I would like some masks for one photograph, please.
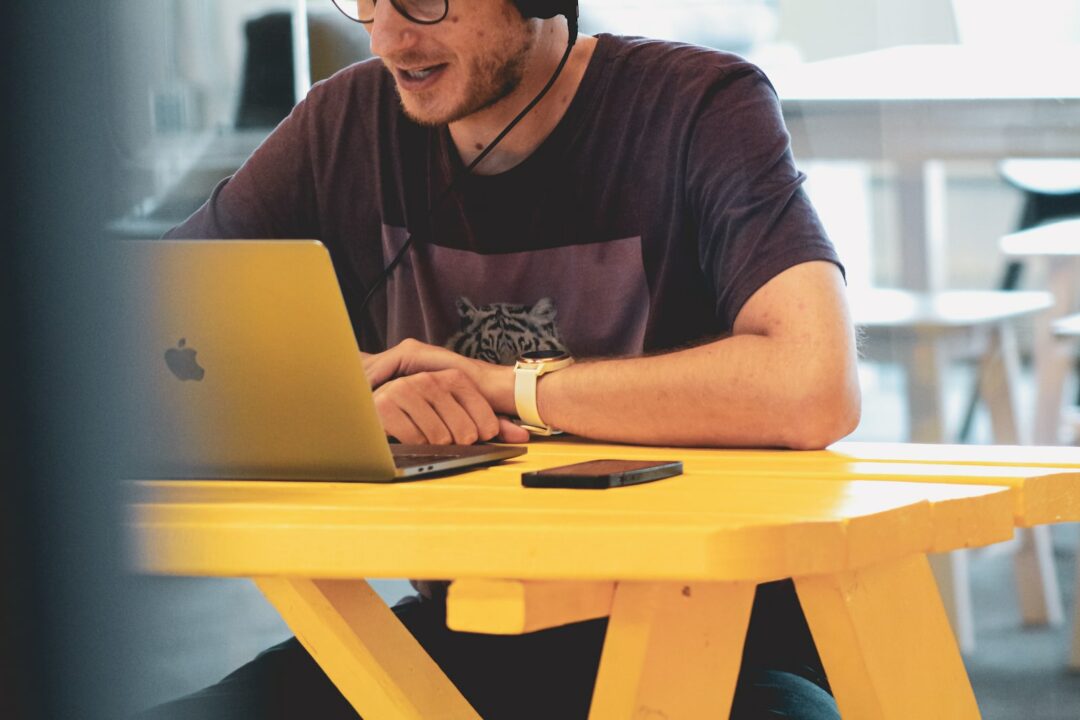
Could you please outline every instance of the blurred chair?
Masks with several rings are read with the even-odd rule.
[[[1072,636],[1069,662],[1069,666],[1074,670],[1080,670],[1080,553],[1077,553]],[[1053,330],[1056,337],[1067,346],[1068,357],[1074,356],[1080,343],[1080,313],[1059,320],[1054,323]],[[1072,442],[1080,445],[1080,403],[1067,411],[1066,418],[1071,435]]]
[[[1056,337],[1065,344],[1067,353],[1075,353],[1080,342],[1080,313],[1060,319],[1054,323],[1053,330]],[[1080,444],[1080,402],[1065,409],[1064,417],[1069,436],[1069,441],[1073,444]],[[1080,655],[1075,655],[1077,667],[1080,667]],[[1080,652],[1080,646],[1076,646],[1077,651]],[[1080,564],[1080,555],[1078,555],[1078,564]]]
[[[1076,339],[1080,337],[1080,315],[1074,313],[1080,309],[1080,218],[1043,225],[1004,237],[1001,242],[1001,250],[1013,263],[1021,260],[1043,264],[1048,285],[1054,297],[1054,308],[1037,322],[1035,329],[1034,346],[1037,387],[1035,410],[1035,442],[1042,444],[1055,444],[1080,441],[1080,413],[1074,408],[1065,409],[1065,386],[1070,369],[1076,370]],[[1080,670],[1080,602],[1074,602],[1074,625],[1070,665]],[[1068,438],[1063,437],[1062,431],[1067,426],[1069,433]],[[1080,572],[1080,554],[1077,554],[1077,568]]]
[[[288,115],[295,103],[295,78],[292,51],[293,37],[291,13],[282,11],[269,13],[247,21],[244,30],[246,41],[242,83],[235,124],[237,128],[243,129],[275,126]]]
[[[250,20],[244,25],[246,42],[242,84],[235,125],[239,129],[272,128],[286,117],[296,103],[296,66],[293,53],[294,20],[291,11],[274,11]],[[309,12],[307,23],[311,82],[322,80],[348,65],[370,57],[369,34],[335,10]]]
[[[864,360],[899,363],[906,371],[909,442],[943,443],[952,439],[946,428],[942,391],[946,363],[953,359],[979,358],[979,397],[989,407],[994,443],[1021,444],[1025,438],[1018,416],[1018,376],[1021,369],[1014,324],[1041,314],[1053,304],[1052,295],[1041,292],[961,291],[924,292],[895,289],[865,288],[848,291],[854,321],[864,336],[861,346]],[[1057,579],[1052,566],[1052,548],[1046,527],[1024,537],[1016,562],[1017,580],[1024,622],[1061,621],[1063,616]],[[966,550],[932,558],[932,564],[962,652],[970,653],[976,645]]]
[[[1034,422],[1034,443],[1053,445],[1062,442],[1061,428],[1065,381],[1074,358],[1068,357],[1066,347],[1055,340],[1053,324],[1068,315],[1080,311],[1080,217],[1042,225],[1005,236],[1000,243],[1001,251],[1011,263],[1035,263],[1045,274],[1046,287],[1054,295],[1054,304],[1051,310],[1035,324],[1034,351],[1037,389]]]
[[[988,6],[979,0],[951,0],[958,37],[963,44],[992,43],[998,45],[1055,44],[1080,42],[1080,4],[1073,0],[1032,0],[1020,4]],[[1080,159],[1064,158],[1057,159],[1011,158],[1000,163],[999,172],[1004,180],[1023,193],[1023,205],[1016,231],[1024,231],[1049,222],[1071,217],[1080,217]],[[999,284],[1001,290],[1013,290],[1020,287],[1025,266],[1024,254],[1017,252],[1010,255]],[[960,442],[966,441],[971,433],[976,407],[976,394],[973,390],[959,434]],[[1071,68],[1048,68],[1047,72],[1076,72]],[[1080,369],[1080,357],[1076,368]]]

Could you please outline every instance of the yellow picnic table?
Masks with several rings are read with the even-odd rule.
[[[366,720],[385,718],[476,718],[476,714],[361,577],[451,578],[447,623],[456,630],[516,634],[606,615],[610,617],[590,718],[638,718],[645,709],[667,718],[727,717],[757,583],[792,578],[844,718],[976,718],[979,712],[925,554],[1009,540],[1016,525],[1051,522],[1080,511],[1080,471],[1043,466],[943,463],[948,456],[903,462],[903,446],[842,446],[834,452],[730,451],[599,445],[569,439],[534,443],[526,456],[496,466],[450,477],[403,484],[300,483],[233,481],[147,481],[134,484],[130,510],[135,567],[148,573],[251,577],[338,688]],[[527,489],[519,485],[522,472],[595,458],[679,459],[686,474],[656,483],[602,491]]]

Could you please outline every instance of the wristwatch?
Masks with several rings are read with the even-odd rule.
[[[573,364],[574,360],[567,352],[560,350],[546,350],[522,353],[515,366],[515,403],[517,412],[524,428],[534,434],[546,436],[559,434],[562,432],[549,426],[540,418],[537,405],[537,381],[543,375],[563,369]]]

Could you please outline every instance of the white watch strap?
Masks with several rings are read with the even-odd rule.
[[[547,428],[546,424],[540,418],[537,405],[537,382],[542,368],[538,367],[519,367],[515,369],[515,404],[518,416],[526,425],[538,428]]]

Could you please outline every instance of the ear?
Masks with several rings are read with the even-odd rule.
[[[557,315],[557,308],[551,298],[542,298],[533,306],[529,312],[530,317],[540,322],[553,322]]]
[[[455,303],[461,322],[461,328],[465,331],[476,319],[478,312],[477,308],[465,297],[459,297]]]
[[[459,297],[456,303],[456,307],[460,316],[463,318],[472,318],[478,311],[468,298],[463,297]]]

